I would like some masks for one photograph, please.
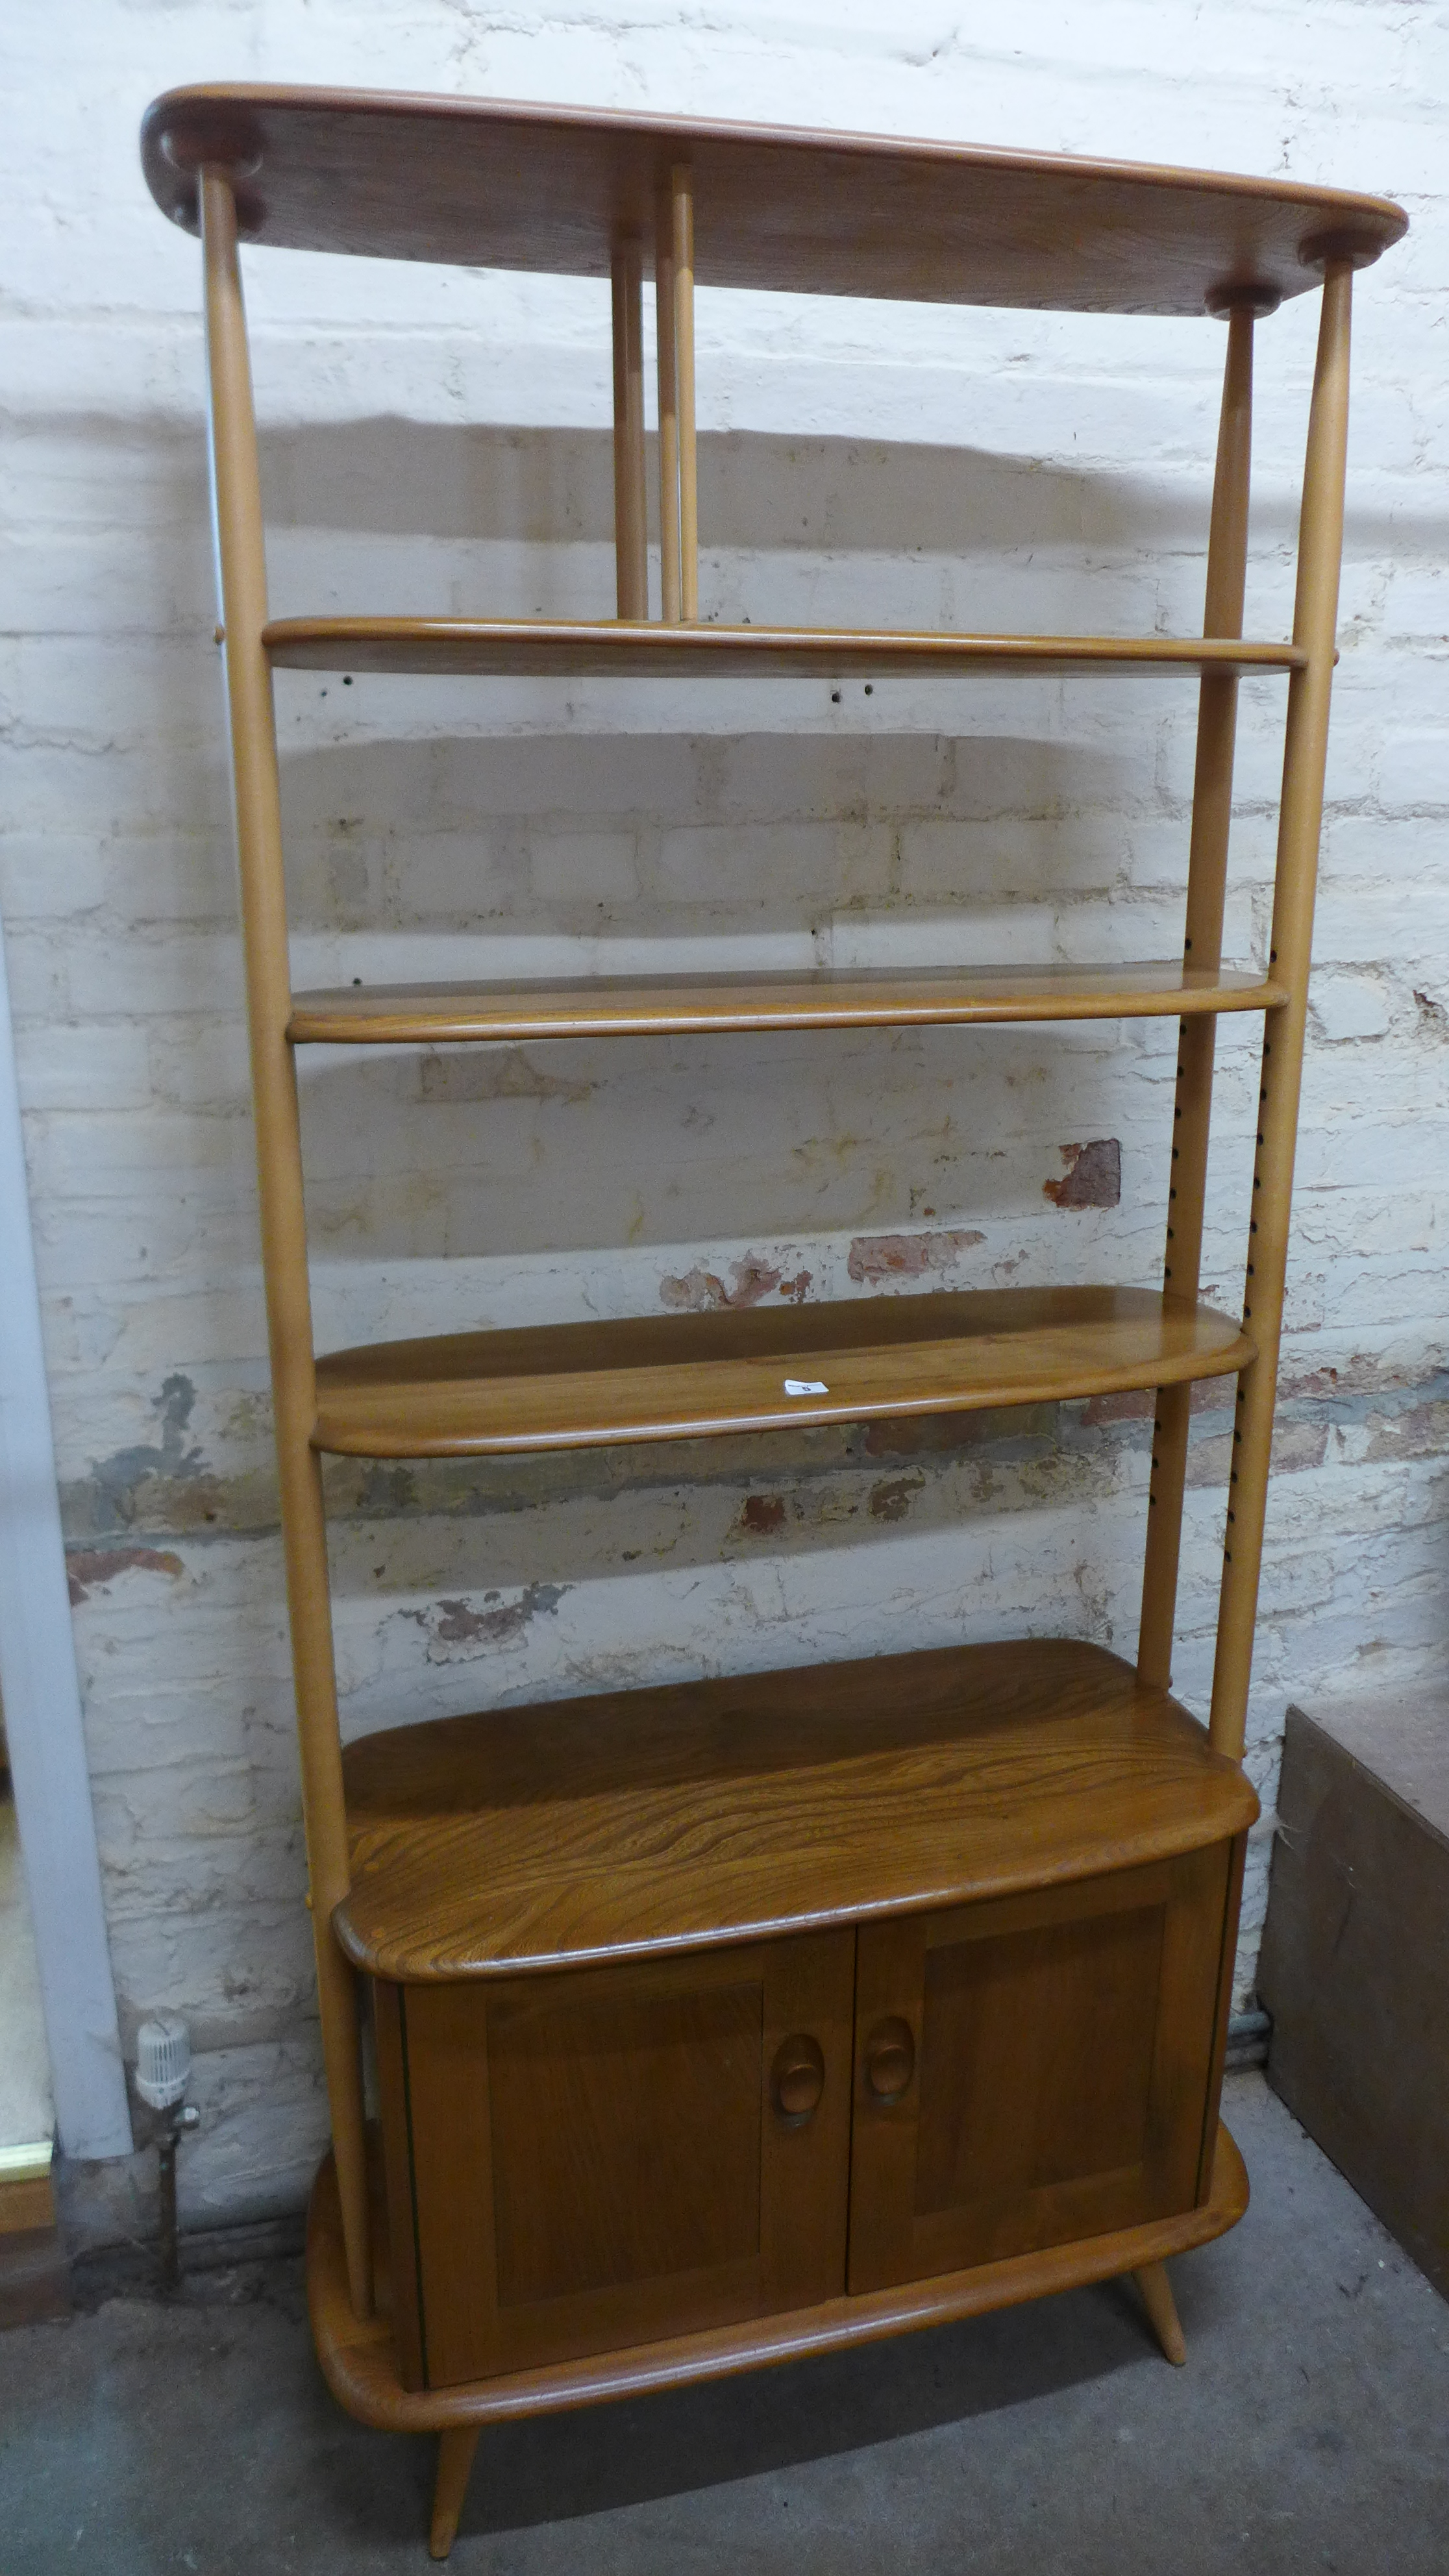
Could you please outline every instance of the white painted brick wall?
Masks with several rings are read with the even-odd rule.
[[[193,2219],[295,2203],[322,2135],[270,1436],[202,446],[198,257],[143,192],[134,133],[150,95],[196,77],[352,82],[775,118],[1277,172],[1398,194],[1415,230],[1359,291],[1343,620],[1281,1415],[1253,1704],[1253,1768],[1270,1810],[1286,1701],[1407,1685],[1443,1663],[1449,1393],[1441,1226],[1448,1215],[1449,421],[1439,328],[1449,33],[1438,7],[1024,0],[1010,23],[958,5],[611,5],[519,13],[458,0],[178,0],[163,10],[78,0],[0,28],[0,88],[15,101],[0,308],[3,433],[0,866],[110,1931],[124,2014],[175,2004],[193,2017],[205,2126],[183,2161]],[[1170,954],[1180,941],[1194,693],[1161,683],[783,684],[571,690],[289,676],[280,688],[298,980],[617,964]],[[1153,1279],[1160,1256],[1173,1032],[1144,1027],[571,1047],[304,1067],[320,1336],[644,1309],[749,1293],[852,1294],[880,1261],[859,1239],[932,1232],[940,1280]],[[591,1685],[1034,1629],[1135,1643],[1147,1426],[1081,1406],[967,1426],[945,1447],[857,1432],[431,1474],[333,1464],[338,1635],[348,1728]],[[816,620],[1191,630],[1198,618],[1222,337],[1208,326],[716,296],[699,298],[705,609]],[[612,595],[606,291],[596,286],[256,253],[247,258],[277,609],[609,610]],[[1314,319],[1308,298],[1261,330],[1249,629],[1286,629]],[[1245,688],[1230,921],[1237,956],[1263,954],[1280,754],[1280,689]],[[1239,1296],[1254,1075],[1251,1031],[1225,1023],[1206,1274],[1225,1304]],[[1226,1425],[1210,1406],[1193,1453],[1178,1683],[1200,1708],[1210,1679]],[[1042,1196],[1069,1143],[1121,1139],[1122,1206],[1068,1214]],[[1250,1875],[1240,1990],[1249,1991],[1266,1880],[1266,1827]]]

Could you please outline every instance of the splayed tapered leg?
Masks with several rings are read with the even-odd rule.
[[[439,2437],[439,2454],[430,2533],[430,2554],[435,2561],[447,2559],[455,2537],[479,2435],[476,2426],[444,2430]]]
[[[1165,2265],[1158,2262],[1138,2268],[1133,2274],[1166,2360],[1177,2366],[1185,2365],[1187,2357],[1186,2345]]]

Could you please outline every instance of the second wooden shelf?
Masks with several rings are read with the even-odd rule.
[[[949,1293],[826,1302],[813,1306],[583,1322],[363,1346],[319,1359],[314,1449],[370,1457],[438,1457],[516,1453],[998,1407],[1152,1387],[1240,1371],[1256,1352],[1241,1324],[1209,1308],[1148,1291],[1095,1286]]]
[[[266,625],[261,639],[274,668],[440,676],[640,677],[926,677],[1019,671],[1054,677],[1076,672],[1153,673],[1285,673],[1302,668],[1305,655],[1294,643],[1231,638],[1119,637],[967,634],[945,631],[806,629],[623,621],[352,616],[281,619]]]
[[[525,1041],[582,1036],[680,1034],[767,1029],[972,1024],[1193,1015],[1277,1009],[1288,998],[1284,987],[1251,971],[1186,969],[1177,961],[1134,961],[1110,966],[844,968],[771,972],[580,977],[552,982],[358,986],[296,993],[287,1035],[294,1044]]]

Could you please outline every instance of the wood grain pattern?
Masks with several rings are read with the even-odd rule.
[[[604,277],[617,233],[651,234],[654,192],[678,162],[692,170],[699,284],[1054,309],[1203,314],[1209,295],[1251,282],[1264,308],[1317,282],[1302,252],[1327,232],[1349,233],[1359,258],[1373,259],[1407,229],[1403,211],[1386,200],[1289,182],[976,147],[495,101],[237,84],[178,88],[153,102],[142,125],[142,162],[154,199],[175,222],[195,226],[196,170],[209,159],[238,168],[251,239],[300,248]]]
[[[844,2285],[854,1942],[850,1929],[556,1977],[403,1988],[427,2379],[431,2388],[765,2313],[836,2294]],[[783,2033],[804,2026],[819,2043],[826,2075],[821,2104],[807,2121],[783,2120],[770,2100],[769,2073]]]
[[[1238,1325],[1208,1308],[1182,1307],[1147,1290],[1086,1288],[952,1293],[826,1302],[804,1309],[726,1311],[529,1328],[360,1347],[318,1361],[316,1449],[377,1458],[503,1454],[1033,1403],[1229,1373],[1243,1367],[1254,1346]],[[785,1381],[824,1391],[789,1395]]]
[[[760,2238],[760,2134],[763,1996],[759,1959],[730,1952],[709,1961],[725,1975],[608,1978],[531,1980],[507,1992],[491,1992],[485,2008],[492,2120],[492,2172],[502,2308],[516,2307],[755,2257]]]
[[[1254,1794],[1235,1766],[1211,1755],[1202,1728],[1106,1650],[1066,1640],[1029,1640],[706,1681],[432,1722],[366,1737],[345,1755],[353,1885],[333,1924],[349,1958],[375,1975],[403,1980],[456,1979],[742,1940],[1082,1879],[1201,1846],[1242,1830],[1258,1812]]]
[[[424,2432],[545,2413],[707,2381],[998,2309],[1133,2271],[1214,2240],[1238,2222],[1249,2206],[1248,2178],[1234,2140],[1218,2129],[1210,2195],[1204,2203],[1179,2215],[927,2281],[827,2300],[769,2317],[436,2391],[406,2392],[398,2382],[387,2321],[355,2319],[347,2299],[332,2160],[323,2160],[309,2210],[307,2253],[308,2301],[314,2339],[327,2386],[350,2414],[380,2430]]]
[[[827,680],[849,677],[942,677],[1019,672],[1057,678],[1075,672],[1196,675],[1213,671],[1291,673],[1303,662],[1301,650],[1288,643],[1190,638],[999,635],[677,624],[346,616],[294,618],[270,622],[262,638],[274,668],[422,675],[651,678],[782,677]]]
[[[1184,968],[1176,961],[1134,961],[1107,967],[1043,966],[786,970],[775,972],[578,978],[556,983],[368,986],[295,993],[288,1033],[292,1043],[437,1043],[483,1040],[519,1042],[568,1037],[631,1036],[864,1026],[975,1024],[1213,1014],[1278,1008],[1284,989],[1251,971]]]
[[[857,1971],[857,2069],[851,2176],[849,2281],[852,2293],[985,2263],[1164,2217],[1196,2204],[1231,1847],[1226,1840],[1165,1860],[998,1900],[861,1927]],[[915,2076],[904,2092],[882,2102],[867,2078],[873,2035],[899,2018],[915,2041]]]

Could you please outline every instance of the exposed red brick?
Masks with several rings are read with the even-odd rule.
[[[898,1459],[927,1454],[959,1452],[1006,1438],[1052,1436],[1056,1431],[1057,1407],[1053,1404],[913,1416],[875,1421],[865,1427],[864,1446],[867,1456],[883,1459]]]
[[[1366,1459],[1372,1463],[1399,1458],[1440,1455],[1449,1449],[1449,1401],[1431,1400],[1412,1407],[1397,1415],[1371,1415]]]
[[[1083,1427],[1099,1427],[1116,1422],[1155,1418],[1155,1393],[1148,1390],[1123,1390],[1085,1400],[1081,1416]],[[1194,1417],[1203,1412],[1230,1407],[1234,1400],[1236,1380],[1229,1376],[1193,1382],[1189,1408]]]
[[[986,1240],[981,1231],[941,1229],[914,1234],[890,1234],[854,1238],[849,1248],[847,1267],[851,1280],[870,1285],[887,1279],[917,1277],[951,1268],[960,1254]]]
[[[1315,1470],[1323,1464],[1327,1442],[1327,1424],[1290,1423],[1277,1426],[1272,1437],[1270,1468],[1274,1476]],[[1232,1434],[1226,1433],[1193,1443],[1188,1454],[1186,1482],[1189,1487],[1226,1487],[1233,1460]]]
[[[1152,1419],[1155,1409],[1155,1395],[1151,1389],[1141,1390],[1127,1390],[1096,1396],[1086,1401],[1081,1418],[1085,1427],[1096,1427],[1125,1420]]]
[[[912,1500],[922,1489],[923,1479],[918,1476],[883,1481],[873,1488],[870,1498],[870,1510],[873,1517],[886,1522],[899,1522],[907,1516]]]
[[[696,1267],[681,1275],[666,1275],[660,1282],[660,1302],[669,1309],[700,1312],[750,1308],[777,1289],[795,1302],[803,1302],[813,1274],[803,1269],[794,1280],[785,1281],[781,1270],[751,1255],[732,1264],[733,1285],[727,1287],[718,1275]]]
[[[1059,1208],[1117,1207],[1121,1199],[1121,1147],[1117,1139],[1104,1139],[1062,1146],[1059,1150],[1066,1169],[1064,1179],[1043,1183],[1043,1193]]]
[[[106,1584],[122,1573],[133,1570],[159,1572],[178,1579],[185,1572],[182,1560],[173,1552],[138,1546],[112,1550],[75,1550],[66,1555],[70,1602],[75,1605],[87,1599],[92,1586]]]
[[[1402,1373],[1368,1355],[1354,1353],[1343,1367],[1327,1367],[1293,1371],[1291,1356],[1286,1359],[1278,1381],[1278,1402],[1291,1398],[1319,1398],[1393,1392],[1406,1384]]]
[[[739,1527],[751,1536],[772,1535],[783,1526],[786,1508],[784,1498],[777,1496],[750,1495],[744,1502],[739,1517]]]

